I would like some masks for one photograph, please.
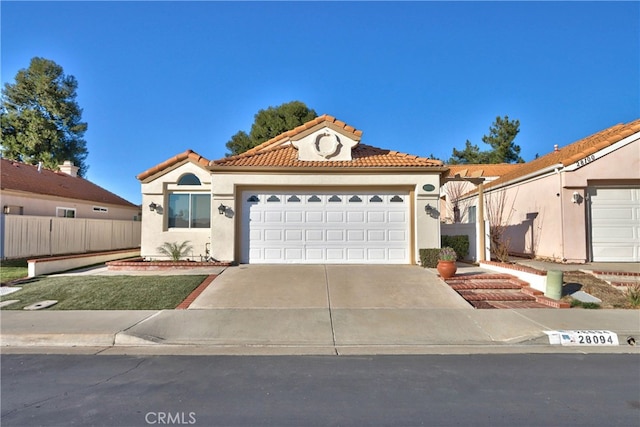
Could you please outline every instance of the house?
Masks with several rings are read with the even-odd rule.
[[[37,166],[0,158],[1,175],[0,192],[4,214],[15,215],[51,216],[55,217],[109,219],[126,220],[140,220],[140,208],[124,199],[89,181],[77,176],[78,167],[67,161],[55,171]]]
[[[521,164],[510,164],[502,163],[500,164],[464,164],[448,165],[449,170],[444,177],[444,182],[441,188],[441,221],[445,223],[456,223],[474,221],[476,217],[475,206],[470,206],[470,199],[463,199],[463,196],[475,189],[475,183],[482,182],[486,183],[497,179],[501,176],[514,170],[520,167]]]
[[[323,115],[241,154],[212,161],[188,150],[140,174],[143,206],[154,212],[143,219],[141,254],[147,258],[160,258],[156,248],[166,242],[190,241],[194,249],[191,256],[196,258],[207,250],[214,259],[242,263],[374,263],[409,264],[418,263],[418,248],[439,247],[440,238],[439,219],[430,209],[438,205],[441,174],[447,169],[438,161],[362,144],[362,132],[328,115]]]
[[[521,164],[483,186],[485,214],[491,225],[499,225],[504,228],[504,239],[511,253],[546,258],[568,263],[603,262],[639,262],[640,256],[640,119],[629,123],[616,125],[563,147],[555,147],[553,151],[528,163]],[[473,222],[478,203],[478,191],[459,198],[471,208],[471,215],[466,222]]]
[[[91,250],[101,250],[139,247],[139,232],[130,223],[140,220],[141,212],[138,206],[77,175],[78,168],[68,161],[55,170],[0,158],[0,204],[3,208],[0,226],[0,258],[11,258],[84,252]],[[116,227],[124,236],[115,236],[113,221],[127,222]]]

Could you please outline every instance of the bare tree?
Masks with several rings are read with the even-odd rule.
[[[490,247],[491,257],[503,262],[509,261],[510,239],[505,233],[513,215],[515,201],[517,197],[517,191],[510,203],[507,197],[507,192],[503,189],[485,193],[486,211],[490,229],[490,239],[491,243]]]
[[[445,186],[445,190],[447,206],[447,214],[452,213],[453,218],[447,217],[451,222],[456,223],[463,222],[466,217],[467,219],[469,207],[472,205],[472,198],[463,198],[464,195],[468,193],[473,189],[473,185],[467,181],[450,181]]]

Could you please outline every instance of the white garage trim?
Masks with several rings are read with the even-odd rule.
[[[592,260],[596,262],[640,262],[640,187],[589,187],[590,209]]]
[[[361,264],[371,263],[408,264],[412,259],[412,192],[407,190],[338,189],[334,190],[318,189],[291,190],[258,188],[239,191],[241,212],[238,218],[240,229],[239,259],[241,263],[293,263],[312,264],[316,263]]]

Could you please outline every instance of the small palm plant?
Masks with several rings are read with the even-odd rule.
[[[176,242],[165,242],[160,246],[157,249],[158,252],[169,257],[174,261],[178,261],[190,251],[193,249],[189,241],[184,241],[180,243]]]
[[[438,259],[442,261],[456,261],[457,259],[457,255],[455,251],[452,247],[444,247],[440,250],[439,254]]]

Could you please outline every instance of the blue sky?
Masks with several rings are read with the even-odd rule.
[[[189,148],[209,159],[224,157],[228,139],[239,130],[249,131],[256,111],[298,99],[320,114],[330,114],[363,131],[363,143],[418,155],[449,159],[453,148],[463,148],[467,139],[487,150],[481,139],[498,115],[520,120],[521,131],[516,140],[525,161],[552,151],[554,143],[563,146],[608,127],[640,118],[640,2],[118,2],[1,2],[1,83],[14,82],[15,74],[37,56],[53,60],[79,81],[77,99],[89,128],[85,136],[89,153],[87,178],[137,204],[141,198],[137,174]]]

